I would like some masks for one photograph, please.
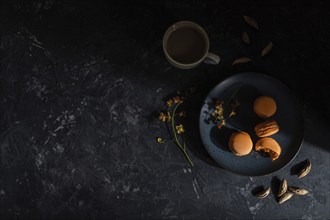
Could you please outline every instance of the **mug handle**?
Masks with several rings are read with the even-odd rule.
[[[212,64],[215,65],[219,63],[220,61],[220,57],[217,55],[213,53],[209,52],[207,53],[209,54],[207,54],[205,59],[201,62],[208,64]]]

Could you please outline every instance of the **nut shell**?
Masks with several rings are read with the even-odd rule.
[[[304,166],[300,171],[298,175],[298,178],[301,178],[306,176],[311,170],[312,165],[310,160],[308,159],[307,159]]]
[[[283,194],[287,192],[288,187],[286,179],[283,179],[280,185],[279,192],[278,193],[278,197],[282,196]]]
[[[281,204],[289,200],[293,195],[293,193],[289,192],[287,192],[283,194],[279,199],[279,204]]]
[[[270,192],[271,188],[269,187],[265,189],[256,194],[257,197],[260,198],[264,198],[268,196]]]
[[[293,186],[289,186],[288,188],[290,192],[291,191],[293,193],[295,193],[297,195],[305,195],[309,193],[309,192],[308,190]]]

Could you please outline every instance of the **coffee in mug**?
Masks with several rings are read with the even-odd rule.
[[[220,60],[219,56],[209,52],[209,39],[204,29],[197,24],[193,22],[189,21],[181,21],[174,24],[167,29],[163,38],[163,49],[166,57],[171,64],[179,68],[184,69],[189,69],[198,66],[202,62],[214,64],[218,64]]]

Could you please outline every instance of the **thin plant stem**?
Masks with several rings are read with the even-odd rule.
[[[240,90],[241,86],[239,86],[232,94],[229,98],[224,107],[224,111],[226,111],[229,104],[232,100],[234,97],[238,92]]]
[[[172,128],[174,136],[174,139],[176,143],[184,154],[186,158],[192,167],[194,166],[194,165],[190,158],[186,152],[185,148],[182,146],[178,139],[175,128],[175,114],[178,107],[181,103],[182,102],[178,103],[175,107],[173,111],[171,122],[172,122]]]

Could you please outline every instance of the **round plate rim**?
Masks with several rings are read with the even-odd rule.
[[[235,77],[237,77],[245,75],[254,75],[260,77],[268,78],[270,80],[277,81],[277,83],[279,83],[294,95],[289,87],[281,81],[271,76],[262,73],[256,72],[241,72],[227,77],[222,80],[218,83],[211,89],[209,91],[203,100],[203,104],[200,109],[199,120],[199,131],[201,139],[202,142],[209,155],[213,158],[212,159],[224,169],[232,173],[243,176],[255,177],[268,175],[279,171],[283,169],[289,165],[296,157],[300,151],[302,147],[304,140],[304,122],[303,122],[302,123],[302,131],[300,143],[298,148],[294,155],[292,157],[287,163],[277,169],[273,171],[261,174],[253,175],[238,172],[231,169],[227,166],[226,166],[217,160],[209,150],[204,140],[201,129],[201,120],[203,112],[202,111],[206,101],[210,95],[218,86]],[[301,106],[299,102],[296,97],[295,95],[294,97],[297,105],[299,105],[299,106],[301,110]],[[303,121],[303,120],[303,116],[301,111],[299,111],[299,118]]]

